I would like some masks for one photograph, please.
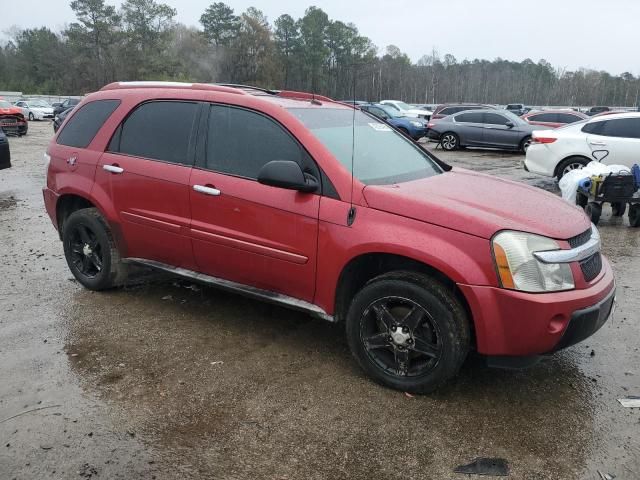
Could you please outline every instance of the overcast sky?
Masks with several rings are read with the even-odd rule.
[[[296,18],[302,16],[307,6],[314,5],[321,8],[333,19],[355,23],[361,34],[369,37],[381,49],[390,44],[395,44],[415,61],[435,47],[441,55],[451,52],[458,60],[480,58],[493,60],[497,57],[519,61],[529,57],[536,62],[543,57],[553,65],[571,69],[587,67],[619,74],[625,71],[640,75],[640,0],[440,0],[322,0],[305,2],[301,0],[227,0],[237,15],[251,5],[261,9],[272,23],[280,14],[287,13]],[[6,31],[13,26],[28,27],[45,26],[58,30],[75,19],[68,0],[1,0],[0,31]],[[163,0],[178,10],[177,20],[188,25],[198,25],[198,18],[213,0]],[[106,0],[109,4],[120,5],[122,0]]]

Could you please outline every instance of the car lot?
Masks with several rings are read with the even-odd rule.
[[[44,212],[40,188],[44,180],[42,153],[51,135],[51,123],[32,124],[27,137],[10,139],[14,168],[0,172],[0,236],[3,281],[0,297],[0,353],[0,478],[167,478],[465,478],[452,472],[454,467],[481,455],[507,458],[515,479],[596,479],[598,469],[624,479],[640,478],[640,410],[622,408],[616,398],[640,393],[640,330],[636,314],[640,305],[639,232],[625,227],[628,219],[611,219],[606,210],[601,222],[604,250],[613,264],[619,284],[617,315],[594,337],[529,370],[515,372],[486,369],[478,359],[470,359],[454,382],[435,395],[414,398],[372,384],[352,361],[341,328],[293,312],[167,277],[140,273],[136,282],[121,290],[98,294],[82,289],[69,273],[55,232]],[[445,152],[438,149],[436,155],[455,166],[474,169],[557,192],[554,180],[522,171],[522,154],[476,150]]]

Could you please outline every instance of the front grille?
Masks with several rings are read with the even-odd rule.
[[[571,248],[575,248],[580,246],[588,242],[591,237],[592,233],[591,228],[589,228],[589,229],[582,233],[576,236],[569,239],[568,242]]]
[[[581,262],[580,263],[580,267],[583,273],[585,280],[589,282],[596,278],[600,272],[602,268],[602,261],[600,253],[596,253]]]
[[[4,118],[0,120],[0,123],[5,124],[15,124],[17,123],[17,119],[15,118]]]

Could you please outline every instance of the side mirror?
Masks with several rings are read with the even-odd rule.
[[[515,126],[513,122],[509,121],[505,124],[508,128],[513,128]]]
[[[262,184],[309,193],[317,191],[319,184],[317,180],[310,175],[305,175],[299,164],[293,161],[281,160],[275,160],[269,162],[262,167],[257,178],[258,182]]]

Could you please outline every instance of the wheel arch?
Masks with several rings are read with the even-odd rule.
[[[75,211],[86,208],[96,208],[105,219],[111,230],[116,244],[123,254],[125,251],[126,244],[124,241],[123,236],[116,222],[113,221],[113,215],[108,215],[114,211],[106,209],[103,204],[91,195],[73,190],[68,190],[61,193],[56,202],[56,223],[60,240],[63,238],[63,226],[66,219]]]
[[[560,166],[561,165],[567,160],[568,160],[572,158],[580,158],[584,159],[588,163],[594,160],[582,154],[571,154],[564,157],[559,161],[557,163],[555,167],[554,168],[554,177],[557,177]]]
[[[338,280],[335,296],[335,321],[343,321],[346,316],[351,300],[358,291],[362,289],[367,282],[380,275],[395,271],[407,271],[420,273],[436,280],[449,289],[460,302],[467,314],[472,332],[472,341],[475,346],[474,323],[474,318],[468,301],[454,280],[440,270],[424,262],[403,255],[380,252],[370,252],[361,254],[351,258],[341,271]]]

